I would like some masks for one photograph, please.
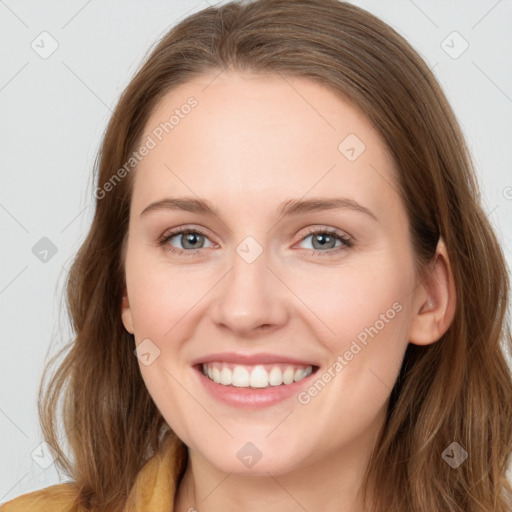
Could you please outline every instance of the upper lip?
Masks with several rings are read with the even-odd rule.
[[[282,363],[288,363],[297,365],[312,366],[317,366],[313,363],[305,359],[299,359],[277,354],[267,353],[243,354],[232,352],[222,352],[220,353],[212,353],[198,358],[192,361],[192,365],[211,362],[224,362],[236,364],[247,365]]]

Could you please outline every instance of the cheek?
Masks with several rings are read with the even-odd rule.
[[[307,304],[317,319],[314,324],[319,326],[317,337],[328,350],[332,363],[341,357],[341,363],[333,370],[336,375],[345,374],[339,381],[359,382],[363,386],[371,385],[375,379],[381,379],[386,386],[392,387],[399,370],[408,341],[407,337],[410,312],[409,302],[413,273],[408,271],[406,266],[399,268],[393,258],[379,262],[374,259],[372,265],[361,264],[356,267],[340,269],[340,273],[327,272],[323,275],[315,275],[314,286],[309,285],[306,290],[306,281],[302,280],[303,289],[298,291],[301,297],[307,297]]]
[[[411,312],[408,299],[409,290],[409,275],[391,266],[380,265],[340,274],[338,278],[315,279],[315,286],[308,295],[308,305],[321,320],[321,331],[316,332],[318,340],[330,353],[330,360],[314,382],[299,395],[299,401],[311,417],[324,417],[324,434],[335,444],[343,437],[348,442],[351,436],[366,429],[385,408],[387,401],[398,376],[408,342],[407,335],[409,322],[408,318]],[[346,430],[340,434],[339,425],[344,425]]]
[[[158,339],[162,338],[167,333],[183,318],[188,314],[208,288],[208,283],[196,273],[184,267],[178,267],[174,268],[160,261],[156,262],[146,257],[141,253],[134,252],[126,263],[126,279],[134,325],[135,335]]]
[[[358,268],[340,268],[340,272],[328,272],[315,274],[313,279],[300,279],[300,289],[294,289],[298,296],[303,298],[313,313],[321,320],[335,347],[337,338],[353,338],[360,332],[376,323],[379,330],[383,328],[381,318],[388,325],[387,319],[396,324],[400,316],[396,311],[402,308],[410,292],[411,279],[406,272],[389,265],[371,265]]]

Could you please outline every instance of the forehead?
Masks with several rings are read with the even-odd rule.
[[[239,198],[238,207],[252,208],[257,204],[276,204],[289,197],[340,195],[371,204],[384,210],[398,201],[392,159],[380,135],[367,117],[343,96],[310,79],[276,75],[232,72],[219,72],[197,77],[167,93],[154,110],[146,125],[142,141],[152,140],[152,148],[137,166],[133,200],[141,208],[145,203],[173,195],[194,195],[206,197],[220,208],[228,196],[233,206]]]

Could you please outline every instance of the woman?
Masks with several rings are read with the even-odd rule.
[[[72,481],[21,496],[0,507],[5,512],[32,510],[121,511],[303,510],[344,511],[505,511],[511,508],[511,490],[505,476],[512,443],[512,381],[503,350],[512,343],[506,320],[509,281],[501,249],[481,207],[469,153],[452,110],[426,64],[401,36],[365,10],[333,0],[260,0],[246,5],[231,3],[194,14],[172,29],[160,42],[124,92],[110,122],[102,145],[93,224],[70,272],[67,291],[76,339],[42,395],[40,412],[45,436]],[[74,458],[64,457],[56,421],[59,404],[63,407],[64,431]]]

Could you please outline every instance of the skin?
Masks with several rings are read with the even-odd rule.
[[[126,291],[121,310],[125,329],[134,334],[136,346],[148,337],[161,353],[149,366],[139,363],[146,387],[168,423],[189,448],[189,463],[175,500],[176,511],[198,510],[295,511],[299,509],[331,511],[361,511],[360,484],[372,447],[383,424],[388,400],[409,342],[422,345],[436,342],[449,327],[455,308],[455,289],[445,246],[441,239],[431,273],[423,280],[417,276],[405,209],[396,189],[394,164],[381,137],[366,117],[349,102],[319,84],[306,79],[225,71],[199,77],[169,92],[150,117],[143,139],[193,95],[199,103],[140,163],[135,172],[125,265]],[[201,386],[190,362],[211,352],[274,353],[316,362],[322,375],[365,328],[371,326],[397,301],[403,309],[314,397],[304,406],[295,397],[257,411],[237,408],[218,402]],[[352,199],[372,211],[376,218],[353,209],[332,209],[280,218],[278,208],[283,201],[337,196]],[[192,196],[210,200],[219,211],[220,219],[193,212],[160,209],[140,215],[149,204],[170,197]],[[185,251],[197,246],[196,256],[174,254],[157,243],[162,234],[179,227],[196,228],[206,234],[188,245],[184,236],[177,235],[166,244]],[[342,244],[340,240],[324,248],[307,231],[311,228],[334,228],[353,241],[353,246],[334,252]],[[352,162],[337,149],[348,134],[356,134],[367,148]],[[253,237],[264,252],[250,264],[236,253],[236,248],[248,235]],[[263,453],[261,459],[250,468],[241,463],[236,453],[249,441]]]

